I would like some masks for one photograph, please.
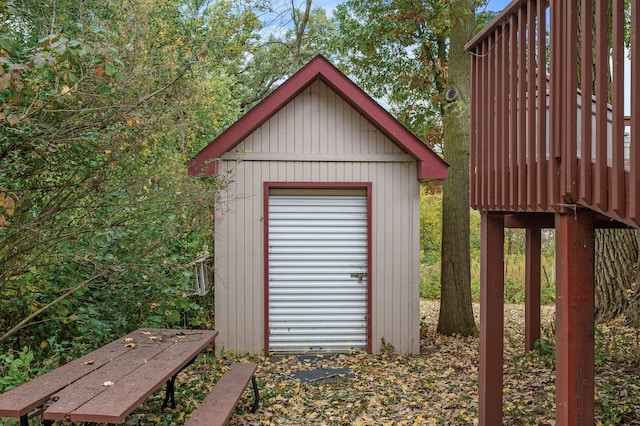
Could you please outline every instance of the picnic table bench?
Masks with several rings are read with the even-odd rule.
[[[189,419],[185,422],[185,426],[195,426],[199,425],[214,426],[221,426],[225,424],[233,412],[243,393],[249,382],[253,383],[254,401],[251,411],[256,412],[259,402],[259,393],[255,377],[255,373],[257,366],[253,363],[233,363],[230,367],[216,383],[212,391],[194,412]]]
[[[28,425],[28,414],[39,408],[46,424],[56,420],[68,420],[75,422],[119,423],[149,396],[166,382],[166,389],[163,409],[170,404],[175,408],[175,381],[177,374],[194,360],[201,351],[212,345],[218,333],[214,330],[178,330],[142,328],[110,343],[86,355],[0,395],[0,417],[19,418],[23,426]]]

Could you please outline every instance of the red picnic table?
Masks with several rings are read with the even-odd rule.
[[[0,395],[0,417],[20,418],[21,425],[28,425],[28,414],[35,409],[42,410],[43,420],[48,423],[54,420],[68,420],[75,422],[119,423],[149,396],[166,382],[166,391],[163,409],[170,404],[175,408],[175,380],[178,373],[195,359],[201,351],[212,345],[218,332],[214,330],[181,330],[141,328],[86,355]]]

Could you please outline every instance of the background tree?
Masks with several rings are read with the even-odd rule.
[[[396,1],[380,2],[376,0],[349,0],[337,6],[334,16],[336,27],[336,37],[334,45],[338,62],[348,75],[353,77],[364,90],[383,103],[386,108],[412,131],[431,146],[439,150],[442,137],[441,119],[444,112],[444,90],[446,86],[447,66],[448,2],[425,0]]]
[[[430,146],[444,153],[444,158],[451,164],[450,175],[443,186],[443,239],[441,289],[441,312],[438,331],[445,334],[459,333],[466,335],[474,333],[476,328],[472,310],[470,285],[468,174],[468,108],[469,60],[463,46],[471,37],[475,29],[475,9],[480,3],[476,1],[440,1],[420,0],[379,2],[375,0],[348,0],[337,8],[335,15],[338,36],[336,46],[342,64],[349,75],[353,75],[361,86],[376,98],[381,100],[396,117]],[[456,87],[459,97],[453,102],[447,103],[443,95],[448,87]]]
[[[184,162],[238,116],[240,107],[233,92],[231,71],[242,61],[259,24],[253,11],[227,2],[176,0],[149,2],[144,0],[110,1],[71,1],[17,0],[2,6],[0,25],[0,95],[2,102],[0,136],[0,218],[0,341],[9,339],[12,347],[27,345],[70,357],[139,325],[195,325],[210,319],[198,300],[188,297],[191,278],[187,263],[206,248],[212,232],[211,211],[217,189],[225,184],[225,178],[202,180],[186,177]]]
[[[444,158],[450,164],[449,177],[443,182],[443,219],[441,299],[438,332],[447,335],[455,333],[466,335],[475,334],[476,328],[471,301],[469,227],[470,222],[469,197],[469,81],[470,65],[469,54],[463,49],[474,33],[476,1],[472,0],[458,0],[451,3],[450,14],[448,87],[458,92],[457,98],[446,107],[443,117],[444,143]]]
[[[282,82],[292,75],[300,68],[318,54],[328,55],[330,41],[333,31],[333,23],[327,18],[325,9],[314,7],[311,1],[305,0],[300,9],[294,2],[280,5],[285,9],[274,17],[265,20],[261,28],[261,33],[267,33],[253,48],[250,60],[242,64],[237,73],[237,86],[244,90],[241,103],[244,110],[248,109],[264,98]]]
[[[627,229],[597,229],[595,236],[595,248],[596,256],[595,279],[596,283],[595,296],[596,321],[606,321],[624,315],[631,326],[640,327],[640,270],[639,266],[640,252],[640,231]]]

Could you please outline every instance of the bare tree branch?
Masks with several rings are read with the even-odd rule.
[[[97,274],[73,287],[54,300],[34,312],[26,317],[0,337],[0,343],[1,343],[15,333],[23,328],[27,327],[31,321],[43,312],[66,298],[78,290],[86,286],[96,279],[105,275],[106,271]]]

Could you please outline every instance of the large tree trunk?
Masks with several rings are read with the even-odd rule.
[[[448,335],[454,334],[471,335],[477,331],[472,309],[470,278],[470,240],[469,181],[469,122],[468,118],[469,102],[469,75],[470,65],[468,53],[464,49],[464,45],[473,35],[475,23],[475,1],[464,0],[452,2],[450,14],[451,20],[448,86],[459,91],[457,99],[446,107],[443,118],[445,160],[450,164],[449,177],[444,181],[443,190],[441,299],[439,320],[437,332]]]
[[[638,280],[638,270],[640,231],[636,230],[616,229],[603,229],[596,231],[595,245],[596,253],[596,282],[595,295],[596,321],[606,321],[624,314],[632,325],[638,326],[638,301],[639,297]]]

